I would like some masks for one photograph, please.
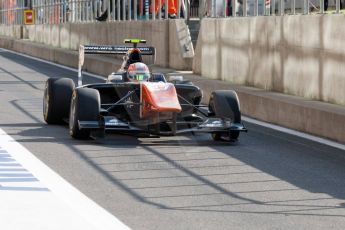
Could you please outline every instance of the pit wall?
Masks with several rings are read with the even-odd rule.
[[[192,69],[192,58],[189,57],[194,55],[193,46],[188,50],[192,50],[192,55],[186,55],[184,48],[185,44],[189,46],[188,38],[190,38],[188,29],[183,20],[157,20],[155,21],[136,21],[114,22],[78,23],[69,23],[57,25],[51,25],[47,24],[27,26],[0,26],[0,35],[3,35],[18,39],[23,38],[33,42],[48,45],[54,48],[60,48],[77,51],[80,44],[89,44],[118,45],[123,44],[124,38],[138,38],[147,40],[147,45],[156,47],[156,64],[163,67],[168,67],[176,69]],[[187,31],[187,34],[183,38],[179,35],[180,31]]]
[[[18,25],[10,25],[12,26],[6,25],[0,25],[0,35],[9,37],[17,39],[22,39],[23,37],[23,30],[22,26]]]
[[[341,15],[289,15],[285,16],[257,17],[214,19],[202,19],[193,65],[194,72],[208,78],[222,80],[237,84],[252,86],[259,88],[338,104],[345,106],[345,17]]]

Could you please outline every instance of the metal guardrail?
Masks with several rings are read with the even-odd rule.
[[[337,14],[341,13],[342,4],[341,0],[29,0],[25,1],[21,0],[0,0],[0,24],[20,25],[24,24],[23,13],[25,9],[30,9],[34,10],[35,24],[57,24],[69,22],[115,21],[132,20],[156,20],[172,18],[184,18],[188,20],[189,18],[216,17],[230,17],[247,16],[297,14],[324,13],[331,8],[331,12]]]

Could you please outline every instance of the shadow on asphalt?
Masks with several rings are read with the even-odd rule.
[[[319,202],[333,199],[322,196],[318,198],[307,198],[295,199],[287,198],[283,200],[264,202],[259,199],[248,198],[249,193],[300,191],[305,190],[315,194],[327,194],[338,199],[345,199],[345,170],[341,168],[345,161],[343,151],[337,150],[291,136],[282,134],[283,138],[277,138],[277,132],[269,130],[257,131],[255,125],[246,124],[254,134],[249,134],[260,140],[247,139],[246,135],[241,135],[241,140],[238,144],[214,143],[209,137],[205,138],[205,135],[193,137],[191,139],[175,140],[173,136],[167,140],[154,139],[149,141],[129,136],[111,134],[104,139],[92,140],[74,140],[69,137],[67,126],[52,126],[44,124],[17,124],[12,127],[21,127],[29,128],[17,134],[25,138],[18,142],[52,142],[60,143],[68,147],[76,154],[115,185],[137,200],[143,203],[155,206],[162,209],[188,211],[250,213],[263,214],[318,215],[308,212],[315,211],[343,209],[345,205],[314,205]],[[259,173],[258,171],[266,173],[278,179],[275,180],[251,181],[253,183],[262,183],[283,181],[293,184],[296,188],[273,188],[266,190],[239,192],[232,191],[230,186],[235,183],[221,183],[211,180],[210,176],[232,176],[237,173],[197,173],[198,170],[241,167],[248,164],[257,170],[250,172],[238,172],[239,175]],[[159,148],[165,147],[174,148],[183,146],[210,147],[216,152],[223,154],[224,161],[228,158],[235,158],[242,164],[222,164],[203,166],[191,164],[187,167],[179,160],[175,160],[168,154],[161,152]],[[134,169],[122,168],[115,170],[106,169],[107,165],[116,165],[116,163],[98,163],[99,158],[121,159],[122,157],[135,156],[129,152],[119,155],[115,154],[117,149],[134,149],[139,147],[144,150],[147,156],[153,156],[157,159],[153,161],[145,161],[129,162],[133,164],[147,164],[143,168],[137,165]],[[169,205],[164,200],[197,197],[216,197],[221,195],[230,197],[238,201],[226,203],[206,205]],[[180,185],[134,186],[127,182],[164,179],[191,178],[199,183]],[[204,192],[196,194],[191,193],[172,195],[148,195],[143,191],[153,189],[172,189],[177,188],[181,191],[191,187],[205,187],[213,192]],[[179,171],[178,175],[167,176],[145,177],[123,179],[114,175],[114,173],[130,173],[134,172],[143,173],[155,171],[166,172],[170,170]],[[268,206],[277,207],[288,207],[288,202],[313,202],[313,204],[302,205],[290,204],[297,209],[290,211],[265,211]],[[81,151],[80,146],[92,146],[94,154],[102,153],[104,147],[115,150],[108,156],[90,157],[87,150]],[[248,204],[266,207],[261,210],[245,210],[235,207]],[[275,137],[274,144],[267,144],[265,140],[259,137],[266,136]],[[292,145],[284,150],[282,141]],[[333,152],[326,152],[322,150],[331,149]],[[330,216],[344,216],[336,214],[330,214]],[[191,161],[199,159],[189,159],[185,161]],[[212,161],[210,157],[205,161]],[[326,176],[321,174],[326,171]],[[333,175],[331,179],[329,172]],[[118,163],[120,167],[123,163]]]

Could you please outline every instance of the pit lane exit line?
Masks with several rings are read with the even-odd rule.
[[[25,148],[17,142],[0,128],[0,217],[0,229],[7,230],[26,229],[24,230],[39,229],[69,229],[98,230],[129,229],[129,227],[124,224],[119,220],[79,191],[37,158]]]
[[[278,131],[296,136],[313,141],[322,144],[326,145],[343,150],[345,150],[345,145],[339,143],[309,134],[290,129],[276,125],[261,121],[251,118],[244,116],[242,116],[242,120],[250,123],[255,124]]]

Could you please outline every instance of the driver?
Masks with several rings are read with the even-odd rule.
[[[128,77],[129,81],[133,82],[148,81],[149,81],[150,75],[149,69],[146,64],[145,64],[141,62],[135,62],[137,63],[130,64],[127,71],[128,73]]]

